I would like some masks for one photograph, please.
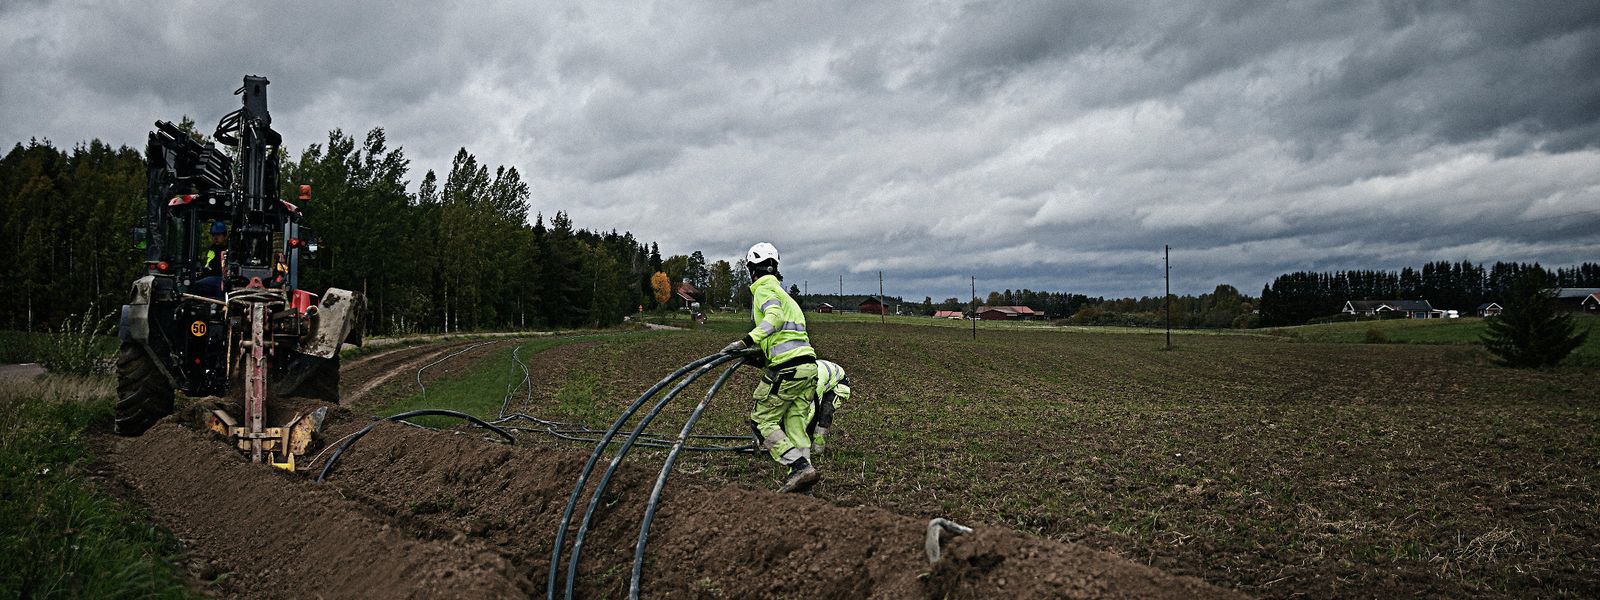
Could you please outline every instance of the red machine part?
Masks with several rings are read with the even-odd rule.
[[[294,290],[291,299],[291,307],[302,316],[307,314],[307,311],[317,305],[318,295],[304,290]]]

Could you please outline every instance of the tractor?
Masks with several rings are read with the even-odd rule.
[[[131,297],[120,314],[115,431],[121,435],[137,436],[174,410],[175,390],[191,398],[224,397],[240,401],[239,418],[218,404],[203,417],[206,426],[234,443],[253,460],[288,469],[313,443],[327,407],[295,414],[284,423],[268,423],[269,402],[291,396],[338,403],[339,351],[344,343],[360,344],[363,301],[361,294],[333,287],[319,296],[300,288],[301,265],[317,251],[318,241],[305,222],[301,207],[280,197],[281,135],[271,128],[264,77],[246,76],[236,95],[242,96],[242,107],[221,119],[209,143],[167,121],[157,121],[146,146],[147,183],[145,219],[133,232],[136,247],[144,250],[143,275],[133,282]],[[301,205],[310,202],[310,186],[301,185],[296,199]]]

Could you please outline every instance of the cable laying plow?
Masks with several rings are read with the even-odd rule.
[[[360,293],[334,288],[319,296],[300,288],[302,259],[311,259],[319,246],[299,206],[280,197],[281,136],[271,128],[264,77],[247,76],[238,92],[244,106],[222,118],[213,135],[228,151],[168,122],[158,121],[147,146],[146,218],[134,231],[135,246],[145,252],[145,275],[136,280],[119,329],[117,433],[137,436],[172,410],[175,390],[192,397],[243,396],[242,419],[218,407],[205,417],[206,427],[235,442],[254,461],[293,470],[296,458],[313,447],[327,409],[300,411],[283,423],[268,423],[271,397],[295,396],[335,403],[339,401],[339,350],[344,343],[360,343],[364,300]],[[297,199],[302,204],[310,201],[310,186],[301,185]]]

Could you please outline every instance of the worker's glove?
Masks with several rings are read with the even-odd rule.
[[[739,339],[729,344],[722,349],[720,353],[727,354],[735,354],[744,351],[749,347],[743,339]]]

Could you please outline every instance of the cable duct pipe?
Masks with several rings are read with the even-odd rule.
[[[685,365],[659,381],[640,396],[615,420],[596,445],[581,471],[560,519],[552,549],[547,582],[547,599],[555,600],[558,575],[563,545],[569,524],[588,477],[592,472],[602,453],[625,422],[649,399],[667,385],[690,371],[727,355],[719,354],[707,356]]]
[[[593,517],[602,499],[604,491],[634,442],[639,438],[643,431],[665,406],[688,386],[715,367],[728,362],[739,360],[739,356],[728,354],[719,354],[676,385],[643,416],[619,449],[591,495],[590,500],[579,526],[569,561],[565,590],[565,600],[571,600],[574,596],[577,570],[582,550],[582,545]]]
[[[667,478],[687,440],[691,431],[712,399],[738,368],[741,363],[735,363],[724,371],[707,392],[688,418],[674,442],[654,485],[642,519],[635,549],[630,582],[629,595],[630,599],[636,600],[640,597],[643,562],[649,530],[655,516]]]

